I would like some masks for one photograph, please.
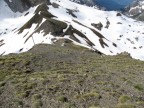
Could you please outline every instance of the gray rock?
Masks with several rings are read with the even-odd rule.
[[[129,15],[131,17],[141,21],[144,21],[144,9],[142,8],[144,4],[142,3],[144,0],[135,0],[133,3],[128,6],[125,10],[125,14]]]
[[[13,2],[8,1],[10,0],[6,0],[5,1],[13,12],[23,12],[27,10],[31,7],[35,6],[42,3],[50,4],[50,1],[48,0],[11,0]]]
[[[102,23],[100,22],[96,24],[94,23],[91,24],[91,25],[99,30],[101,30],[103,27]]]

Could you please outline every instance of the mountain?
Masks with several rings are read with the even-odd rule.
[[[83,5],[67,0],[0,0],[0,76],[0,108],[144,108],[144,61],[139,61],[144,59],[144,49],[143,51],[144,43],[144,23],[130,18],[117,11],[106,11],[100,10],[97,6],[89,7],[84,4]]]
[[[144,21],[144,0],[135,0],[134,2],[129,5],[126,9],[126,12],[125,13],[131,17],[136,19],[139,20]]]
[[[91,7],[89,7],[72,2],[68,0],[51,0],[47,3],[43,2],[37,6],[34,6],[37,4],[32,4],[34,0],[29,0],[31,7],[26,11],[21,12],[23,13],[12,11],[18,8],[14,6],[9,5],[16,0],[11,0],[13,1],[8,3],[4,1],[0,1],[0,54],[5,55],[11,53],[19,53],[27,51],[37,44],[56,44],[59,40],[63,40],[60,45],[64,46],[66,43],[73,44],[88,48],[88,49],[92,50],[101,54],[112,55],[116,55],[123,52],[128,52],[133,58],[137,59],[144,60],[144,43],[143,45],[144,37],[144,33],[143,31],[144,27],[144,23],[132,19],[125,16],[118,12],[114,11],[104,11]],[[23,5],[22,1],[19,7],[23,7],[28,5]]]

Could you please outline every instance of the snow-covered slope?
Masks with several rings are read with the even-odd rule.
[[[35,45],[40,43],[55,44],[56,41],[60,39],[67,39],[71,40],[74,44],[86,47],[93,50],[98,51],[107,55],[115,55],[122,52],[126,51],[126,52],[130,53],[133,58],[138,59],[144,60],[144,22],[136,21],[125,16],[115,11],[103,11],[96,9],[92,7],[89,7],[72,2],[68,0],[51,0],[51,5],[42,4],[36,7],[34,7],[23,13],[13,13],[8,7],[4,1],[0,1],[0,7],[4,6],[0,10],[0,54],[3,55],[11,53],[18,53],[27,51]]]

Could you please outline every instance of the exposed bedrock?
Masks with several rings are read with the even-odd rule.
[[[42,3],[50,4],[50,0],[10,0],[12,1],[8,0],[5,0],[5,1],[13,12],[22,12],[27,10],[31,7],[35,6]]]

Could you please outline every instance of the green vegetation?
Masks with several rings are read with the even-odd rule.
[[[78,95],[76,95],[76,98],[79,99],[90,99],[91,98],[100,99],[101,97],[98,93],[94,92],[88,92],[90,93],[85,93]]]
[[[61,96],[57,98],[59,99],[58,100],[62,102],[68,102],[68,101],[67,97]]]
[[[125,95],[121,96],[120,95],[119,102],[120,103],[124,103],[130,100],[130,97]]]
[[[142,84],[137,84],[133,87],[136,89],[140,91],[143,91],[144,89],[144,85]]]
[[[88,50],[84,48],[73,45],[69,45],[69,43],[65,43],[63,47],[55,45],[37,45],[27,53],[18,54],[12,54],[5,56],[0,57],[0,107],[5,108],[43,108],[47,107],[62,108],[108,108],[143,108],[144,104],[143,96],[144,68],[143,70],[144,62],[137,60],[132,60],[129,56],[125,55],[109,56],[102,56],[94,52]]]
[[[136,108],[134,105],[130,104],[120,104],[116,107],[119,108]]]

